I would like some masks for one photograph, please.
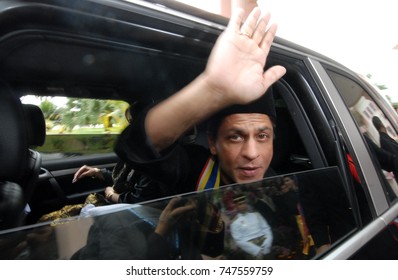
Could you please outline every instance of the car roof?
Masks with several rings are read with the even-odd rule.
[[[0,9],[2,13],[0,29],[0,68],[3,80],[17,88],[20,95],[33,92],[37,95],[61,95],[75,97],[113,98],[134,101],[138,99],[162,99],[182,88],[204,70],[207,59],[216,40],[228,22],[227,18],[206,12],[175,1],[144,1],[62,0],[18,0],[1,2]],[[276,38],[274,45],[278,48],[292,50],[305,55],[317,57],[329,62],[333,61],[312,51],[280,38]]]

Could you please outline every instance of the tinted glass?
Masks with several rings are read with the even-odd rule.
[[[376,162],[376,166],[380,168],[381,177],[386,180],[385,191],[390,201],[395,200],[398,194],[398,167],[397,160],[394,158],[398,156],[398,135],[389,121],[385,116],[382,110],[362,86],[356,82],[342,75],[330,71],[329,73],[336,86],[357,123],[358,127],[369,147],[369,151],[374,155],[373,158]]]
[[[0,232],[0,251],[3,259],[199,259],[282,259],[287,260],[310,259],[315,257],[317,248],[337,245],[339,240],[355,228],[353,217],[337,168],[326,168],[264,179],[258,182],[225,186],[217,190],[188,194],[174,200],[170,198],[132,205],[122,204],[95,207],[91,204],[83,205],[79,216],[67,215],[64,211],[63,216],[57,215],[47,216],[47,220],[21,232]]]

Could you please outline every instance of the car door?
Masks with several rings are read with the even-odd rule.
[[[356,171],[358,176],[354,181],[357,202],[360,212],[360,230],[357,235],[348,240],[346,249],[339,248],[331,254],[330,258],[377,259],[393,259],[397,258],[396,250],[397,246],[396,229],[394,222],[398,214],[397,209],[397,191],[394,171],[395,167],[388,166],[384,159],[380,157],[378,135],[371,123],[372,116],[382,116],[391,135],[396,137],[396,129],[397,117],[385,100],[359,77],[354,73],[342,67],[325,64],[323,66],[318,62],[311,60],[310,64],[314,66],[314,73],[323,80],[318,82],[322,85],[325,99],[336,117],[336,136],[342,148],[352,159],[350,171],[353,175]],[[362,245],[365,239],[367,244]]]
[[[336,91],[336,87],[342,89],[330,82],[330,77],[325,72],[324,64],[332,69],[333,62],[308,50],[293,47],[290,53],[285,56],[275,56],[288,69],[287,73],[282,79],[286,91],[285,95],[289,110],[293,117],[298,134],[306,151],[305,156],[301,156],[302,162],[310,162],[313,169],[329,166],[338,166],[345,188],[345,196],[348,200],[353,214],[356,225],[354,230],[342,239],[336,242],[322,254],[317,256],[321,258],[367,258],[382,259],[396,258],[396,228],[394,220],[397,216],[396,207],[396,194],[395,181],[391,179],[391,175],[381,170],[380,165],[375,158],[374,154],[367,144],[352,114],[342,99],[343,94],[350,95],[350,91],[346,92]],[[380,104],[377,110],[396,121],[396,116],[392,113],[378,97],[374,104]],[[335,66],[344,76],[348,76],[357,83],[361,84],[361,80],[343,66]],[[293,144],[280,139],[285,147]],[[370,91],[367,87],[362,85],[361,91]],[[343,88],[351,90],[355,87],[351,85]],[[357,176],[366,173],[366,179]],[[395,125],[389,124],[390,130]],[[362,161],[359,165],[357,156]],[[303,56],[306,52],[310,57]],[[319,64],[320,59],[324,65]],[[296,157],[289,156],[291,160]]]

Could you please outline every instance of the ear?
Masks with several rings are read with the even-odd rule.
[[[213,156],[217,155],[216,142],[214,138],[208,135],[207,138],[210,151]]]

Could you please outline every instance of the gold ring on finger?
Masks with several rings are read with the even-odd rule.
[[[251,35],[247,32],[240,32],[239,35],[243,35],[251,39]]]

